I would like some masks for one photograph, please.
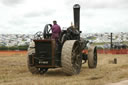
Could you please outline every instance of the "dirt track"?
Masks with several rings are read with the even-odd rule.
[[[87,63],[82,66],[81,73],[78,75],[70,76],[66,76],[62,71],[60,68],[56,69],[51,69],[44,75],[33,75],[29,72],[28,71],[26,64],[26,55],[24,54],[14,54],[16,55],[6,56],[0,55],[0,85],[106,85],[106,84],[118,82],[124,80],[128,80],[128,55],[122,55],[100,54],[98,56],[98,65],[96,69],[89,69],[87,65]],[[115,58],[117,58],[117,64],[113,64],[114,57]]]
[[[117,83],[105,84],[108,85],[128,85],[128,80],[124,80],[126,81],[122,81]]]

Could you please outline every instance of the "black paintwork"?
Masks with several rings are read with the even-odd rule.
[[[44,39],[42,40],[34,40],[35,44],[35,50],[34,65],[39,65],[46,66],[48,65],[54,68],[55,67],[61,67],[61,52],[63,45],[66,40],[78,40],[80,42],[81,46],[81,50],[84,49],[85,45],[86,47],[85,41],[81,41],[80,38],[80,32],[81,34],[79,23],[80,25],[80,5],[76,4],[75,4],[73,8],[74,10],[74,25],[76,26],[72,27],[74,26],[69,26],[71,27],[67,28],[67,30],[62,30],[62,31],[58,40],[55,44],[51,44],[51,43],[53,40],[51,38],[51,33],[50,35],[47,31],[46,33],[49,24],[48,23],[45,27],[44,34],[43,33]],[[83,55],[83,58],[86,62],[87,57]],[[39,63],[40,60],[43,63]],[[51,47],[56,47],[54,48]]]

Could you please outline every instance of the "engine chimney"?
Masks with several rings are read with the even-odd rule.
[[[74,11],[73,9],[74,13],[74,25],[76,29],[78,29],[79,32],[80,30],[80,5],[79,4],[75,4],[73,7]]]

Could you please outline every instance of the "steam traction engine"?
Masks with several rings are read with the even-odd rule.
[[[88,47],[87,46],[87,41],[81,38],[80,37],[80,32],[81,34],[79,23],[80,25],[80,6],[79,4],[75,4],[73,7],[74,13],[74,26],[75,27],[71,26],[66,30],[62,30],[61,34],[57,42],[53,39],[51,39],[51,35],[50,31],[51,29],[51,25],[49,24],[46,25],[42,34],[42,32],[38,32],[34,35],[34,39],[30,44],[28,50],[28,67],[29,71],[33,74],[41,73],[43,74],[48,71],[48,69],[52,68],[56,68],[61,67],[63,72],[69,75],[73,75],[81,73],[80,72],[80,71],[82,64],[82,60],[84,60],[86,62],[88,59],[88,64],[89,68],[96,68],[97,64],[97,51],[96,47],[92,45]],[[88,48],[88,54],[86,53],[82,53],[82,50],[86,49],[84,48]]]

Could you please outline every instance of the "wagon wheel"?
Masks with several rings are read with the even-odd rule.
[[[88,64],[89,68],[96,68],[97,64],[97,48],[95,46],[91,45],[88,49]]]
[[[69,40],[65,41],[65,42],[62,49],[62,58],[61,62],[62,64],[62,68],[63,72],[69,75],[73,75],[81,73],[80,72],[81,67],[82,63],[82,58],[81,54],[80,43],[78,41],[74,40]]]
[[[43,37],[43,33],[44,32],[40,31],[38,32],[34,35],[34,39],[37,40],[41,40],[45,37]]]

